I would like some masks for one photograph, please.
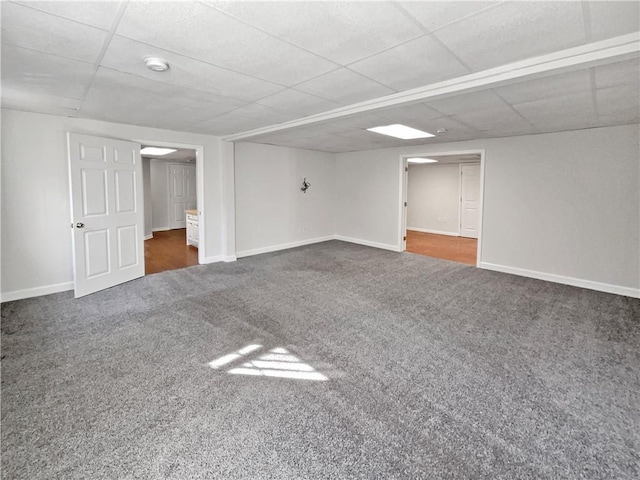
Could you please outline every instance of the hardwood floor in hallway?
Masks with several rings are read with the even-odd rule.
[[[476,266],[477,250],[477,239],[434,234],[407,230],[407,252],[443,259],[454,261]]]
[[[186,245],[186,229],[176,229],[172,230],[154,232],[153,238],[144,242],[145,246],[145,274],[151,274],[169,270],[184,268],[198,264],[198,249],[192,246]]]

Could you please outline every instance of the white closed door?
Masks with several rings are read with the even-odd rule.
[[[461,237],[478,238],[478,232],[480,201],[480,164],[461,165]]]
[[[197,202],[196,187],[196,167],[192,164],[168,164],[169,200],[169,205],[168,209],[169,215],[169,229],[186,228],[186,218],[185,211],[196,209]]]
[[[145,275],[143,234],[144,230],[144,218],[140,145],[132,142],[69,133],[67,137],[70,180],[74,265],[75,296],[80,297]]]

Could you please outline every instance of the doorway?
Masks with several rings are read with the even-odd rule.
[[[480,238],[481,234],[483,151],[468,151],[429,155],[403,156],[402,161],[404,167],[403,190],[402,241],[403,249],[412,253],[473,265],[478,265],[480,257]]]
[[[197,168],[197,151],[191,148],[161,147],[152,142],[142,144],[141,152],[144,182],[145,236],[144,248],[145,254],[145,275],[184,268],[199,264],[199,208],[197,192],[198,179]]]

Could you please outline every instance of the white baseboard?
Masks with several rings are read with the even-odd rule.
[[[399,252],[400,248],[396,245],[385,244],[371,241],[338,235],[334,235],[336,236],[332,237],[338,240],[372,247],[377,248]]]
[[[640,298],[640,289],[615,285],[553,274],[524,269],[494,264],[486,262],[480,262],[478,266],[479,268],[522,276],[573,286],[609,293],[636,298]]]
[[[228,256],[223,256],[222,261],[227,263],[236,261],[237,260],[237,256],[235,255],[226,255]]]
[[[152,232],[164,231],[168,231],[172,229],[168,227],[162,227],[160,228],[154,228],[153,227]]]
[[[220,255],[216,255],[218,256],[205,257],[204,260],[203,264],[207,264],[220,262],[223,261],[223,257]]]
[[[67,291],[69,290],[73,290],[74,286],[74,282],[66,282],[64,283],[56,284],[8,292],[3,292],[1,296],[1,302],[5,302],[29,298]]]
[[[408,227],[405,229],[409,230],[424,233],[428,233],[441,235],[454,236],[460,236],[458,232],[450,232],[442,231],[412,227]]]
[[[153,238],[153,233],[150,234],[145,236],[144,239],[145,240],[149,240]]]
[[[333,240],[335,238],[332,234],[331,236],[320,237],[282,244],[269,246],[237,252],[235,256],[237,258],[241,258],[255,255],[277,251],[301,246]]]

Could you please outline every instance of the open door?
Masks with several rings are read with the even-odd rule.
[[[73,238],[75,298],[79,297],[144,276],[144,219],[142,183],[142,169],[139,144],[126,141],[67,133]]]

